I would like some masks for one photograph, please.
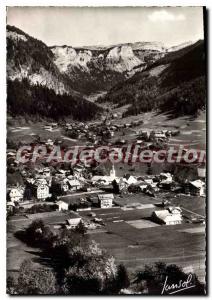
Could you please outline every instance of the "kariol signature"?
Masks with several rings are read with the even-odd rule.
[[[161,295],[165,293],[163,292],[167,292],[169,294],[175,294],[181,291],[189,289],[195,287],[192,282],[192,274],[189,274],[186,280],[185,281],[181,280],[180,279],[178,283],[167,284],[168,278],[168,276],[166,276],[165,280],[161,294]]]

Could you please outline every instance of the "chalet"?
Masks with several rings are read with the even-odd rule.
[[[54,144],[54,142],[50,139],[49,139],[44,143],[48,146],[53,146]]]
[[[36,196],[37,199],[45,201],[45,200],[51,196],[49,192],[49,186],[46,180],[44,179],[37,179],[34,184],[34,188]]]
[[[50,126],[54,129],[58,127],[58,123],[54,123],[56,122],[50,124]]]
[[[133,176],[129,174],[125,174],[127,175],[124,175],[123,179],[128,185],[135,184],[137,183],[137,179]]]
[[[148,131],[141,131],[140,133],[139,131],[138,138],[144,140],[145,141],[149,141],[150,136],[150,132]]]
[[[56,203],[58,206],[58,210],[61,211],[68,210],[69,208],[69,204],[66,202],[62,200],[57,201]]]
[[[167,184],[172,183],[173,179],[172,180],[172,175],[169,173],[160,173],[159,179],[160,177],[160,183],[165,184]]]
[[[166,133],[160,132],[156,132],[154,133],[150,136],[159,141],[161,140],[165,140],[167,138],[165,134]]]
[[[118,183],[119,189],[122,193],[126,193],[129,185],[125,182],[127,181],[122,180],[124,179],[122,177]]]
[[[50,177],[51,175],[50,168],[47,167],[43,169],[43,175],[46,177]]]
[[[62,192],[66,192],[70,189],[70,185],[69,180],[65,178],[66,179],[61,180],[60,183],[60,188]]]
[[[15,206],[14,202],[10,201],[8,201],[6,206],[7,208],[7,213],[9,214],[14,212]]]
[[[142,192],[145,192],[148,185],[145,181],[139,181],[137,185],[138,185]]]
[[[10,201],[14,203],[15,202],[21,202],[19,201],[23,200],[24,189],[23,189],[20,187],[13,187],[15,188],[11,188],[9,191],[9,194],[8,194]]]
[[[204,167],[198,167],[197,172],[198,170],[198,177],[202,179],[203,181],[205,179],[206,175],[206,167],[202,166]]]
[[[73,229],[77,227],[81,221],[82,220],[81,217],[74,217],[76,218],[71,218],[66,220],[66,228],[69,229]]]
[[[100,194],[98,195],[99,203],[101,208],[111,208],[113,204],[114,196],[113,194]]]
[[[161,173],[159,177],[160,184],[158,185],[161,187],[165,189],[171,189],[171,188],[173,181],[172,175],[169,173]]]
[[[191,181],[189,183],[189,187],[190,193],[191,195],[200,196],[205,196],[205,184],[202,180],[198,179],[199,180]]]
[[[72,191],[76,191],[80,189],[81,187],[82,189],[82,185],[81,183],[78,179],[72,178],[74,179],[70,179],[69,178],[68,183],[70,187],[71,192]]]
[[[181,211],[180,207],[169,207],[169,208],[162,210],[154,211],[152,214],[152,219],[158,223],[168,225],[172,225],[181,224],[182,222],[182,209]]]

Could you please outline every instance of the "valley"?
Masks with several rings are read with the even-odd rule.
[[[205,54],[204,42],[200,40],[167,47],[161,43],[144,41],[103,46],[74,47],[70,45],[55,45],[49,46],[15,27],[8,25],[7,30],[7,247],[7,269],[8,275],[19,279],[26,259],[30,260],[35,273],[42,268],[49,271],[53,271],[64,280],[70,266],[67,258],[71,251],[75,251],[74,262],[88,253],[92,258],[106,256],[110,263],[109,269],[113,263],[129,272],[129,291],[139,294],[137,285],[135,289],[134,275],[147,265],[151,268],[155,263],[174,264],[186,277],[189,272],[198,276],[198,282],[203,288],[206,280],[205,263],[206,255],[205,244],[207,179],[206,178],[206,142],[207,134]],[[141,154],[146,151],[151,154],[150,160],[140,160]],[[27,232],[33,229],[29,226],[38,226],[32,238],[27,237]],[[168,152],[173,146],[176,150],[173,155],[174,161],[170,162]],[[74,160],[71,152],[76,148],[78,152]],[[183,150],[178,158],[178,150],[182,145]],[[193,162],[188,161],[190,149]],[[153,159],[159,153],[160,162]],[[199,154],[203,153],[204,160],[200,161]],[[85,151],[89,152],[87,156],[80,155]],[[104,260],[102,264],[104,272],[106,264]],[[133,146],[128,153],[128,146]],[[53,154],[57,155],[48,160]],[[128,290],[122,289],[127,294]]]

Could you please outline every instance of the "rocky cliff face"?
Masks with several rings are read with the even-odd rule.
[[[22,31],[16,28],[11,26],[7,26],[7,78],[13,81],[16,79],[20,81],[26,79],[33,85],[40,85],[54,90],[58,94],[62,94],[67,93],[71,91],[64,77],[53,61],[53,54],[45,44],[33,38],[26,34]]]
[[[148,64],[148,58],[153,61],[163,56],[167,50],[166,48],[156,43],[136,43],[134,44],[130,44],[116,45],[109,48],[103,48],[88,47],[88,49],[84,48],[74,48],[70,46],[55,46],[50,48],[54,55],[54,61],[56,65],[57,65],[61,72],[65,73],[69,70],[78,68],[85,71],[89,73],[91,65],[95,65],[96,68],[107,70],[114,71],[121,73],[128,71],[130,71],[134,68],[144,64]]]
[[[8,25],[7,30],[7,75],[10,80],[18,79],[20,81],[25,78],[33,85],[40,85],[54,90],[56,94],[73,93],[82,94],[86,96],[110,90],[114,86],[133,76],[136,73],[142,71],[171,52],[183,47],[186,45],[181,45],[178,47],[166,48],[163,44],[154,42],[142,42],[118,44],[106,47],[100,46],[75,47],[69,46],[56,46],[48,47],[42,42],[30,36],[17,28]]]
[[[54,56],[54,62],[60,71],[70,79],[72,83],[72,88],[84,93],[85,94],[95,93],[97,91],[107,90],[116,84],[135,74],[137,71],[141,71],[148,66],[147,65],[164,56],[167,50],[165,47],[157,43],[135,43],[121,44],[108,47],[88,47],[76,48],[69,46],[54,46],[50,48]]]

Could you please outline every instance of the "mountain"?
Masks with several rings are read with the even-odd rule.
[[[175,114],[194,113],[205,105],[205,78],[204,45],[202,41],[192,44],[188,43],[168,48],[158,42],[145,42],[125,43],[107,46],[96,46],[74,47],[65,45],[49,47],[42,42],[32,37],[16,27],[7,25],[7,48],[8,112],[14,116],[19,115],[27,115],[45,118],[49,117],[56,119],[70,116],[75,119],[88,119],[95,118],[102,110],[100,105],[96,105],[96,99],[99,94],[103,95],[97,102],[110,102],[117,106],[129,105],[125,115],[135,114],[154,109],[159,109],[165,111],[171,111]]]
[[[85,47],[57,46],[49,47],[42,42],[32,37],[18,28],[8,25],[7,28],[7,77],[11,80],[27,78],[32,85],[38,84],[54,90],[58,94],[68,93],[89,95],[101,91],[107,91],[115,85],[130,77],[139,71],[143,70],[149,65],[165,55],[167,49],[163,44],[154,42],[144,42],[126,43],[108,46],[90,46]]]
[[[179,50],[186,47],[191,45],[195,43],[191,41],[187,41],[189,42],[185,42],[178,45],[173,46],[168,48],[168,52],[178,51]]]
[[[122,84],[118,84],[109,91],[106,96],[98,99],[98,103],[105,102],[112,102],[117,108],[128,104],[128,108],[124,115],[133,115],[155,109],[168,112],[175,116],[186,114],[196,114],[199,109],[203,109],[205,107],[206,99],[205,64],[205,51],[203,41],[199,41],[194,44],[181,49],[177,51],[169,52],[163,57],[159,59],[147,67],[144,71],[138,72]]]
[[[144,69],[149,64],[164,56],[167,50],[161,43],[136,42],[138,43],[128,43],[115,45],[108,47],[100,47],[96,46],[76,48],[69,46],[57,46],[49,47],[54,55],[54,61],[60,71],[70,79],[71,86],[76,90],[85,94],[89,94],[104,90],[104,91],[108,90],[117,83],[121,82],[136,72]]]
[[[14,26],[7,25],[7,75],[8,79],[13,80],[17,79],[21,80],[26,77],[32,85],[38,84],[49,88],[54,90],[58,94],[62,94],[71,91],[66,79],[54,63],[53,60],[53,55],[50,49],[42,42],[28,35]]]
[[[71,88],[69,80],[58,68],[54,62],[54,56],[51,50],[42,42],[28,35],[14,26],[7,26],[7,105],[8,113],[15,117],[17,115],[34,117],[35,119],[46,118],[51,118],[56,119],[65,117],[69,117],[80,120],[94,118],[101,110],[98,106],[84,99],[82,95]]]

